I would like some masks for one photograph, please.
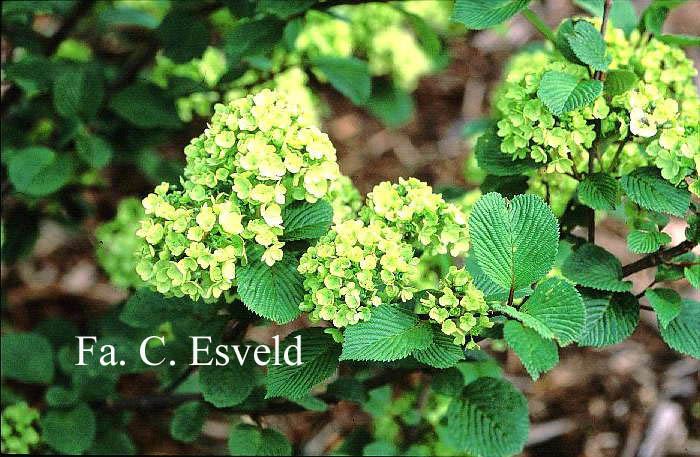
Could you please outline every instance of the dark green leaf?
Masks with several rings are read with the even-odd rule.
[[[666,327],[660,326],[660,332],[663,339],[671,348],[700,360],[700,302],[693,300],[684,300],[679,315]]]
[[[223,48],[230,60],[231,65],[236,64],[241,58],[256,55],[264,55],[269,51],[281,40],[284,26],[283,22],[271,17],[265,17],[265,18],[248,22],[239,22],[229,33],[225,35]]]
[[[592,244],[585,244],[577,249],[562,265],[562,273],[569,279],[578,284],[600,290],[623,292],[630,290],[632,283],[628,281],[622,281],[622,267],[620,262],[615,256],[599,246]]]
[[[74,161],[67,157],[60,157],[51,149],[39,146],[34,146],[19,151],[12,158],[8,165],[8,175],[9,179],[18,191],[31,196],[40,197],[53,193],[68,183],[73,176],[75,166]]]
[[[638,81],[637,75],[633,72],[625,70],[612,70],[607,73],[605,82],[604,83],[604,91],[606,95],[611,96],[621,95],[634,87]]]
[[[552,114],[558,116],[588,105],[592,103],[600,94],[603,86],[601,82],[596,80],[588,80],[580,81],[575,77],[568,74],[555,71],[547,71],[543,76],[540,83],[537,94],[539,99],[544,103]]]
[[[312,60],[312,64],[320,70],[334,88],[347,97],[356,105],[363,105],[369,100],[371,89],[371,78],[367,62],[351,57],[346,58],[340,57],[322,56]]]
[[[93,412],[87,404],[83,403],[71,409],[67,410],[50,410],[41,418],[42,440],[52,448],[57,451],[66,454],[81,454],[92,446],[96,432],[96,425],[95,416]]]
[[[639,303],[633,295],[626,293],[624,294],[616,294],[608,299],[588,299],[583,301],[586,307],[586,323],[581,337],[579,341],[579,345],[600,347],[619,343],[629,337],[638,325],[639,319]]]
[[[532,159],[528,158],[514,160],[514,156],[501,152],[501,138],[497,136],[495,128],[491,128],[479,137],[474,151],[479,167],[491,175],[498,176],[506,176],[519,175],[523,173],[537,168],[539,166]]]
[[[53,349],[47,339],[35,333],[8,333],[0,337],[1,366],[2,377],[22,382],[29,383],[49,384],[53,380],[54,374]]]
[[[194,58],[198,58],[202,56],[209,42],[209,31],[207,25],[201,21],[196,17],[178,9],[174,9],[169,14],[165,16],[158,29],[158,33],[163,49],[163,53],[177,63],[184,63],[188,62]]]
[[[559,361],[557,346],[553,341],[543,338],[534,330],[524,326],[516,321],[508,321],[504,327],[504,334],[505,340],[508,345],[518,356],[533,380],[537,380],[540,374],[549,370],[556,366]]]
[[[76,149],[80,158],[87,164],[94,168],[101,168],[107,165],[111,160],[113,153],[111,145],[102,138],[96,135],[88,134],[77,136],[76,141]]]
[[[504,22],[525,8],[530,2],[530,0],[456,0],[453,13],[451,19],[465,24],[468,28],[475,29],[482,29],[494,26]]]
[[[331,205],[324,200],[320,200],[312,204],[304,201],[294,203],[286,207],[282,214],[284,228],[284,232],[281,239],[287,241],[307,239],[317,239],[327,233],[332,223],[333,217],[333,211]]]
[[[199,436],[207,416],[208,410],[206,406],[200,402],[192,401],[181,405],[174,411],[170,426],[170,434],[175,439],[187,443],[194,442]]]
[[[270,429],[263,429],[245,424],[241,424],[233,428],[230,434],[228,444],[230,455],[237,456],[289,456],[292,452],[291,446],[286,437],[276,430]]]
[[[580,202],[595,210],[614,210],[617,204],[618,198],[618,184],[615,178],[605,173],[594,173],[586,177],[578,186],[578,197]]]
[[[644,208],[655,211],[663,212],[681,217],[687,212],[690,202],[690,192],[686,189],[676,187],[662,177],[659,169],[655,167],[645,167],[636,169],[631,173],[622,177],[620,183],[621,187],[630,198],[632,200]]]
[[[661,327],[666,328],[672,320],[676,318],[680,313],[682,307],[681,300],[681,296],[674,290],[666,288],[658,288],[654,289],[646,289],[645,296],[649,301],[656,313]]]
[[[402,126],[412,118],[414,113],[414,102],[412,96],[403,89],[393,84],[392,82],[381,79],[375,79],[371,96],[367,103],[367,108],[388,127],[395,128]]]

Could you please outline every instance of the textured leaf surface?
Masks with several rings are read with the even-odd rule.
[[[505,21],[513,16],[526,7],[530,2],[530,0],[456,0],[452,17],[453,20],[463,23],[470,29],[482,29],[497,25]]]
[[[656,37],[658,40],[663,42],[667,44],[678,46],[700,46],[700,36],[696,36],[683,34],[664,34]]]
[[[348,327],[345,331],[343,349],[340,360],[391,361],[401,359],[409,355],[414,351],[428,348],[432,341],[432,332],[429,326],[421,322],[413,313],[398,307],[390,305],[382,305],[373,309],[369,320]]]
[[[323,332],[322,328],[309,328],[294,332],[286,337],[280,348],[282,355],[290,345],[295,345],[297,336],[301,336],[301,357],[302,365],[288,365],[284,362],[280,365],[270,365],[266,378],[267,393],[266,398],[282,396],[292,399],[299,399],[305,397],[310,391],[312,387],[326,379],[336,370],[342,347],[333,340],[332,336]]]
[[[371,91],[371,78],[367,62],[351,57],[347,58],[326,56],[322,56],[313,60],[313,65],[323,72],[332,86],[341,93],[347,97],[356,105],[362,105],[368,101]]]
[[[615,256],[599,246],[591,244],[585,244],[577,249],[562,265],[562,272],[564,276],[578,284],[600,290],[620,292],[628,291],[631,287],[632,283],[628,281],[622,281],[622,267],[619,260]]]
[[[254,20],[247,22],[238,22],[224,37],[224,44],[223,48],[230,60],[231,65],[236,64],[243,57],[258,55],[263,55],[273,48],[283,37],[284,22],[269,16],[258,20]]]
[[[489,193],[481,198],[473,208],[469,221],[470,232],[474,255],[480,267],[492,280],[505,289],[519,289],[527,286],[543,277],[552,267],[558,247],[558,223],[550,209],[541,198],[530,194],[517,196],[510,202],[496,193]]]
[[[630,251],[636,253],[649,253],[658,251],[661,246],[667,243],[671,242],[671,236],[665,233],[656,231],[641,230],[633,229],[628,233],[627,240],[627,246]]]
[[[304,291],[303,286],[303,278],[297,270],[298,260],[286,251],[282,260],[277,262],[271,267],[259,260],[263,252],[260,248],[249,254],[249,263],[238,270],[238,292],[244,304],[253,312],[265,318],[280,324],[289,322],[297,317],[300,313],[298,306],[303,300]]]
[[[445,334],[438,327],[434,326],[432,328],[433,338],[432,342],[427,348],[413,351],[413,356],[420,362],[433,367],[443,369],[453,367],[460,361],[464,359],[464,353],[461,347],[453,344],[452,337]]]
[[[555,335],[553,331],[547,327],[544,323],[537,318],[529,314],[522,312],[511,306],[497,304],[493,304],[492,307],[494,310],[519,320],[527,326],[534,330],[543,337],[547,339],[554,339]]]
[[[539,99],[544,103],[552,114],[559,116],[592,103],[600,94],[602,90],[602,82],[595,80],[589,80],[579,81],[574,77],[564,73],[553,71],[548,71],[543,76],[540,83],[537,94]]]
[[[290,456],[293,452],[290,444],[286,437],[278,431],[271,429],[263,429],[247,424],[241,424],[233,428],[229,436],[228,444],[230,455],[235,456]]]
[[[140,128],[148,129],[153,128],[176,128],[181,125],[175,105],[158,87],[144,83],[136,83],[120,91],[111,98],[110,109],[126,121]]]
[[[584,204],[596,210],[614,210],[617,203],[618,184],[616,179],[605,173],[595,173],[586,177],[578,186],[578,199]]]
[[[81,454],[92,446],[96,432],[96,422],[94,413],[87,404],[82,403],[71,409],[65,410],[50,410],[41,418],[42,440],[56,451],[66,454]]]
[[[104,97],[104,89],[102,77],[94,68],[80,67],[67,67],[58,73],[53,82],[53,103],[57,113],[66,118],[80,118],[86,120],[92,120],[97,113]]]
[[[666,328],[670,322],[678,316],[681,310],[681,296],[674,290],[666,288],[647,289],[645,295],[654,309],[662,328]]]
[[[535,330],[525,327],[518,322],[510,320],[504,325],[504,334],[505,340],[508,345],[518,356],[533,380],[537,380],[541,373],[545,372],[553,368],[559,362],[558,350],[556,344],[551,340],[546,339],[540,336]]]
[[[1,370],[3,378],[13,379],[22,382],[48,384],[54,379],[54,367],[53,350],[49,341],[42,336],[34,333],[8,333],[0,337]]]
[[[257,378],[255,371],[256,367],[253,362],[253,350],[252,348],[242,366],[231,349],[228,353],[230,360],[227,365],[217,366],[213,363],[210,365],[202,366],[199,371],[199,385],[205,400],[220,408],[234,406],[244,401],[251,393],[256,384]],[[199,359],[205,362],[210,359],[200,352]],[[240,351],[242,356],[246,349],[241,346]]]
[[[696,264],[688,267],[684,267],[684,275],[686,279],[691,285],[693,287],[700,290],[700,264]]]
[[[207,415],[207,406],[199,402],[195,401],[182,404],[174,411],[170,426],[170,430],[171,436],[175,439],[186,443],[190,443],[194,441],[199,437]]]
[[[194,15],[185,14],[181,11],[175,10],[165,16],[158,29],[158,33],[163,49],[163,53],[177,63],[185,63],[195,58],[201,57],[207,47],[209,40],[209,30],[205,24]]]
[[[556,337],[562,346],[575,341],[579,338],[585,322],[585,308],[580,295],[574,286],[564,280],[556,278],[551,278],[540,283],[527,301],[521,306],[520,311],[532,316],[544,324]]]
[[[81,135],[76,138],[76,150],[81,159],[93,168],[101,168],[108,164],[112,157],[113,153],[111,145],[102,138],[96,135],[87,134],[89,135]]]
[[[288,206],[282,214],[284,228],[284,232],[281,239],[287,240],[316,239],[325,234],[329,229],[332,223],[333,213],[331,205],[324,200],[320,200],[315,203],[301,202]]]
[[[611,58],[606,55],[606,45],[599,31],[589,21],[579,21],[574,26],[573,32],[568,38],[572,50],[579,60],[597,70],[606,71],[610,62]]]
[[[466,386],[459,397],[452,400],[447,413],[447,428],[444,437],[448,445],[462,452],[492,457],[511,456],[521,451],[527,439],[529,427],[528,412],[526,399],[509,383],[503,380],[485,377],[480,378]]]
[[[638,78],[634,72],[623,70],[612,70],[607,73],[604,85],[604,90],[607,95],[612,96],[620,95],[631,89],[636,85]]]
[[[478,138],[475,150],[476,157],[479,167],[488,173],[495,176],[506,176],[519,175],[527,171],[537,168],[537,164],[531,158],[513,160],[513,156],[502,152],[501,149],[501,138],[496,135],[495,129],[489,129]]]
[[[656,167],[646,167],[637,169],[628,175],[622,177],[620,183],[622,188],[630,199],[644,208],[656,211],[663,212],[682,217],[689,208],[690,200],[690,192],[686,189],[677,188],[663,178]]]
[[[677,351],[691,356],[700,360],[700,302],[692,300],[684,300],[679,315],[666,327],[660,326],[660,332],[663,339],[669,346]]]
[[[635,297],[630,294],[617,294],[608,299],[595,299],[583,300],[586,307],[586,322],[579,344],[587,346],[601,347],[607,345],[617,344],[630,336],[636,328],[639,321],[639,306]]]

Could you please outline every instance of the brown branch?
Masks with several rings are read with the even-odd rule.
[[[651,254],[623,267],[623,278],[645,269],[657,266],[668,260],[692,250],[698,243],[690,240],[686,240],[673,247]]]
[[[601,28],[601,35],[604,42],[605,39],[607,24],[609,19],[609,15],[613,4],[613,0],[605,0],[603,16]],[[602,71],[595,71],[593,78],[595,80],[604,81],[605,79],[606,73]]]

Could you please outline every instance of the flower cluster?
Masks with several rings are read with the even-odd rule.
[[[146,215],[137,234],[148,242],[140,252],[137,273],[163,294],[213,300],[235,285],[236,265],[246,260],[246,245],[253,242],[266,248],[261,259],[270,266],[282,258],[284,243],[279,240],[284,231],[283,211],[291,203],[302,199],[312,203],[326,196],[332,183],[339,175],[334,148],[326,134],[309,122],[309,117],[299,106],[289,102],[283,94],[265,89],[255,95],[235,100],[226,105],[217,105],[208,128],[185,148],[186,164],[180,188],[163,183],[143,200]]]
[[[304,285],[306,296],[300,306],[301,311],[309,312],[311,321],[325,320],[333,322],[336,327],[344,327],[370,318],[372,307],[398,300],[411,300],[414,291],[412,274],[418,262],[411,247],[402,241],[402,234],[394,228],[378,223],[365,224],[359,220],[349,220],[335,226],[301,256],[298,271],[305,276]]]
[[[455,205],[448,203],[438,194],[434,194],[431,187],[415,178],[399,179],[398,185],[384,182],[376,186],[367,196],[366,206],[359,213],[366,223],[378,222],[391,227],[396,227],[403,235],[403,239],[415,249],[429,255],[449,253],[454,257],[466,253],[469,248],[469,237],[466,217]]]
[[[362,196],[358,190],[353,184],[350,178],[346,176],[340,176],[329,186],[329,191],[326,197],[331,204],[333,211],[333,223],[338,224],[356,218],[362,205]]]
[[[503,138],[501,151],[516,158],[528,157],[546,165],[548,172],[571,172],[574,166],[581,170],[588,160],[588,152],[597,136],[595,125],[600,122],[600,133],[611,140],[601,155],[602,168],[621,175],[639,166],[654,164],[670,182],[677,184],[688,175],[696,174],[700,164],[700,99],[693,79],[698,72],[682,50],[653,38],[649,39],[635,30],[627,38],[622,30],[611,27],[606,34],[611,70],[621,69],[634,72],[640,81],[630,90],[607,100],[602,94],[592,104],[557,117],[551,115],[537,97],[537,91],[541,77],[546,71],[555,70],[583,79],[587,77],[585,68],[571,63],[556,51],[549,49],[518,55],[512,59],[507,69],[503,85],[496,91],[493,102],[498,119],[498,135]],[[619,141],[630,142],[618,153]]]
[[[329,9],[332,14],[310,10],[306,15],[306,24],[297,38],[295,45],[297,50],[312,59],[321,56],[349,57],[353,55],[362,56],[367,59],[372,74],[376,76],[391,76],[396,85],[408,90],[414,90],[418,80],[433,69],[434,64],[410,29],[406,15],[394,6],[385,4],[364,4],[349,6],[340,6]],[[434,4],[434,8],[441,9],[439,2],[417,2]]]
[[[12,454],[29,454],[33,447],[40,443],[40,436],[38,429],[39,412],[31,407],[25,402],[20,402],[10,405],[3,409],[0,419],[1,445],[1,450],[3,454],[7,453]]]
[[[441,325],[442,331],[446,334],[454,337],[454,345],[465,345],[467,336],[477,336],[485,329],[494,326],[493,322],[489,320],[488,315],[489,308],[485,300],[484,294],[473,284],[471,275],[465,269],[452,266],[446,275],[441,281],[439,290],[440,294],[427,293],[427,297],[419,299],[415,309],[415,313],[428,315],[431,320]],[[468,348],[475,348],[475,343],[472,338],[468,344]]]
[[[97,261],[107,274],[113,284],[123,288],[138,287],[144,283],[136,272],[137,260],[134,255],[143,245],[143,240],[135,234],[140,226],[140,222],[145,216],[143,207],[137,198],[126,198],[120,202],[115,218],[99,227],[95,231],[98,244],[96,250]]]

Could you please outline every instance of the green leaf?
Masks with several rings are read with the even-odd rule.
[[[49,384],[53,380],[54,372],[53,350],[48,340],[42,336],[34,333],[9,333],[0,336],[0,360],[2,377],[28,383]]]
[[[197,401],[193,401],[182,404],[174,411],[170,426],[170,434],[175,439],[187,443],[193,443],[199,436],[207,416],[208,410],[207,406]]]
[[[581,337],[579,341],[579,345],[599,347],[620,343],[631,335],[639,323],[639,307],[637,299],[629,293],[613,295],[610,299],[593,299],[583,300],[586,307],[586,323]]]
[[[432,326],[433,339],[430,345],[424,349],[415,350],[412,354],[414,358],[420,362],[433,367],[443,369],[453,367],[460,361],[464,359],[464,353],[462,347],[453,344],[453,338],[443,333],[440,328],[436,326]]]
[[[223,48],[229,59],[231,65],[238,63],[243,57],[263,55],[270,51],[282,38],[285,23],[275,18],[270,17],[266,17],[261,19],[247,22],[240,22],[236,25],[225,35]]]
[[[60,157],[51,149],[40,146],[34,146],[19,151],[13,155],[8,165],[8,176],[17,191],[35,197],[48,195],[58,190],[68,183],[73,176],[75,164],[69,157]]]
[[[80,118],[84,120],[92,120],[100,109],[104,96],[104,86],[102,76],[95,69],[82,66],[68,66],[59,71],[54,80],[53,87],[53,103],[57,113],[61,116],[67,118]]]
[[[628,249],[632,252],[637,253],[649,253],[658,251],[662,245],[671,242],[671,238],[668,234],[654,230],[651,231],[634,229],[628,233],[627,240]]]
[[[331,335],[327,334],[320,328],[309,328],[294,332],[285,338],[280,348],[280,352],[284,354],[287,348],[296,344],[296,337],[300,337],[301,355],[302,365],[288,365],[284,363],[280,365],[270,365],[265,381],[267,389],[266,398],[281,396],[296,400],[308,395],[312,387],[328,378],[336,369],[338,365],[338,359],[342,349],[340,345],[334,341]]]
[[[611,176],[605,173],[594,173],[586,177],[578,186],[578,197],[580,202],[596,210],[614,210],[617,204],[617,199],[618,187],[617,180]]]
[[[666,288],[657,288],[655,289],[647,289],[645,292],[645,296],[649,301],[656,313],[662,328],[666,328],[672,320],[678,316],[681,310],[681,296],[674,290]]]
[[[566,59],[576,64],[583,65],[583,62],[580,61],[572,49],[569,40],[574,34],[574,26],[575,22],[571,19],[565,19],[559,26],[557,30],[556,40],[554,44],[557,49]]]
[[[667,44],[678,46],[700,46],[700,36],[695,36],[680,34],[664,34],[656,37],[658,40],[663,42]]]
[[[519,289],[527,286],[543,277],[551,270],[558,247],[558,223],[551,210],[540,197],[533,195],[519,195],[508,201],[496,193],[489,193],[478,200],[473,209],[469,221],[469,226],[474,255],[480,267],[492,280],[505,289]]]
[[[557,346],[553,341],[542,338],[535,330],[525,327],[518,322],[510,320],[504,325],[504,334],[505,340],[508,345],[518,356],[533,380],[537,380],[541,373],[548,371],[558,364],[559,360]]]
[[[363,105],[369,100],[371,89],[371,78],[367,62],[351,57],[346,58],[329,56],[322,56],[312,60],[312,65],[319,69],[328,79],[330,83],[334,88],[347,97],[356,105]]]
[[[662,177],[660,171],[655,167],[646,167],[642,168],[638,168],[628,175],[622,176],[620,183],[622,188],[631,200],[643,207],[650,210],[668,213],[680,217],[684,216],[689,207],[690,201],[690,192],[686,189],[676,187]]]
[[[113,152],[111,145],[102,138],[96,135],[88,134],[80,135],[76,138],[76,150],[79,156],[85,163],[94,168],[102,168],[108,164],[112,158]]]
[[[683,300],[680,313],[667,327],[660,326],[660,333],[662,338],[669,346],[677,351],[691,356],[700,360],[700,302],[693,300]]]
[[[530,2],[530,0],[456,0],[453,12],[451,19],[462,23],[471,29],[482,29],[494,26],[504,22],[525,8]]]
[[[127,299],[119,316],[120,320],[131,327],[147,329],[152,328],[164,322],[172,319],[172,316],[192,309],[193,302],[186,298],[165,298],[162,294],[145,288],[138,289]]]
[[[700,264],[696,263],[695,265],[684,267],[684,275],[686,279],[690,284],[693,288],[700,289]]]
[[[508,176],[519,175],[531,170],[535,169],[539,166],[531,158],[513,160],[513,156],[506,154],[501,151],[501,138],[497,136],[495,127],[486,131],[478,138],[474,152],[478,163],[478,166],[489,174],[496,176]]]
[[[368,397],[367,390],[363,383],[351,376],[341,376],[333,382],[329,384],[326,390],[327,395],[331,396],[340,400],[344,400],[357,403],[362,403],[367,401]]]
[[[362,454],[364,456],[392,456],[401,455],[400,452],[394,443],[384,440],[378,440],[370,443],[364,446]]]
[[[278,261],[270,267],[260,260],[264,249],[256,249],[249,253],[249,264],[240,267],[237,273],[238,277],[238,292],[244,304],[256,314],[280,324],[287,323],[295,319],[301,313],[298,306],[303,300],[304,293],[303,278],[298,271],[298,259],[294,258],[289,252],[285,252],[282,260]]]
[[[93,455],[136,455],[136,448],[131,438],[126,432],[116,429],[110,429],[99,433],[92,447],[86,452]]]
[[[390,81],[386,81],[382,79],[374,79],[371,96],[367,103],[367,107],[371,113],[379,119],[388,127],[393,128],[397,128],[403,125],[413,117],[415,109],[414,102],[411,94],[402,88],[397,86]]]
[[[431,328],[420,320],[411,312],[398,307],[386,304],[373,309],[369,320],[348,327],[345,331],[343,348],[340,360],[382,361],[386,362],[405,358],[414,351],[428,348],[432,341],[432,335]]]
[[[147,29],[154,29],[158,27],[158,19],[150,12],[134,8],[122,7],[113,7],[109,6],[100,12],[98,16],[100,22],[106,26],[115,26],[119,27],[128,26],[135,26]]]
[[[326,200],[320,200],[312,204],[304,201],[294,203],[286,207],[282,214],[284,228],[284,232],[281,239],[287,241],[306,239],[317,239],[327,233],[332,223],[333,215],[333,211],[331,206]]]
[[[558,116],[588,105],[592,103],[600,94],[603,86],[601,82],[596,80],[585,80],[579,82],[577,78],[568,74],[555,71],[547,71],[543,76],[540,83],[537,94],[539,99],[544,103],[552,114]]]
[[[252,425],[240,424],[233,428],[229,436],[228,447],[231,456],[290,456],[292,453],[292,448],[286,437],[278,431],[271,429],[261,429]]]
[[[564,276],[578,284],[600,290],[619,292],[629,291],[632,285],[630,281],[622,281],[622,267],[620,262],[615,256],[599,246],[592,244],[585,244],[580,247],[566,260],[562,266],[562,272]]]
[[[610,20],[615,27],[623,29],[626,35],[636,28],[638,21],[636,10],[630,0],[615,0],[609,14]],[[603,17],[603,5],[605,0],[574,0],[574,3],[589,13],[595,16]]]
[[[524,304],[520,307],[520,311],[532,316],[541,322],[553,333],[562,345],[566,345],[578,339],[585,323],[585,308],[581,296],[573,285],[564,280],[556,278],[549,278],[538,285],[534,292]]]
[[[297,15],[307,10],[316,3],[317,0],[302,0],[290,1],[268,0],[258,0],[257,5],[257,10],[268,14],[272,14],[282,19],[288,19],[289,17]]]
[[[458,451],[478,455],[493,457],[511,456],[521,451],[527,439],[529,428],[527,401],[511,384],[504,380],[485,377],[480,378],[466,386],[459,397],[452,400],[447,412],[447,425],[444,437],[446,444]]]
[[[606,95],[611,97],[623,94],[637,85],[638,79],[637,75],[633,72],[625,70],[612,70],[607,73],[605,82],[604,83],[604,91]]]
[[[568,39],[571,49],[580,61],[596,70],[606,71],[611,60],[611,57],[606,55],[606,45],[599,31],[589,21],[579,21],[574,26],[572,34],[568,35]]]
[[[431,387],[434,392],[451,397],[456,396],[461,393],[465,385],[465,379],[460,370],[456,368],[451,368],[438,371],[433,377]]]
[[[80,398],[80,389],[68,389],[62,386],[58,386],[54,385],[49,387],[45,394],[45,398],[48,405],[52,407],[69,407],[75,405]]]
[[[92,446],[96,432],[96,422],[94,413],[87,404],[82,403],[71,409],[67,410],[50,410],[41,418],[42,440],[52,448],[57,451],[66,454],[81,454]]]
[[[491,305],[493,310],[504,314],[519,320],[527,326],[531,328],[544,338],[549,339],[554,339],[556,336],[552,330],[543,322],[531,315],[520,311],[513,307],[508,305],[496,304],[495,303]]]
[[[290,400],[303,407],[308,411],[321,412],[326,412],[328,409],[328,405],[322,400],[314,396],[308,395],[301,398]]]
[[[197,17],[179,9],[174,9],[164,17],[158,29],[158,34],[163,50],[164,55],[170,58],[176,63],[186,63],[195,58],[201,57],[209,43],[209,30],[206,24],[197,18]]]
[[[110,109],[127,122],[144,129],[159,128],[178,128],[181,123],[176,111],[175,103],[166,97],[164,91],[156,86],[142,82],[138,82],[122,90],[113,96],[110,103]]]
[[[199,383],[204,399],[218,408],[234,406],[244,401],[251,393],[257,382],[257,375],[255,366],[252,360],[252,348],[243,366],[239,362],[236,355],[232,350],[228,354],[230,358],[228,365],[218,366],[213,361],[211,365],[202,366],[199,371]],[[240,351],[242,357],[246,349],[241,346]],[[206,361],[203,355],[199,354],[200,360]]]

